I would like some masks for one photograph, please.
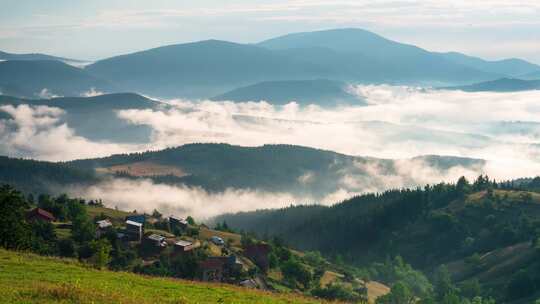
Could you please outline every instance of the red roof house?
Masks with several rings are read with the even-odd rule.
[[[51,222],[55,220],[55,217],[49,212],[40,208],[35,208],[33,209],[27,213],[27,219],[30,220],[42,220],[46,221]]]

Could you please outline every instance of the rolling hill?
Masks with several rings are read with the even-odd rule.
[[[538,295],[534,288],[520,290],[517,281],[526,274],[531,285],[540,282],[540,277],[532,274],[539,268],[535,227],[539,227],[540,195],[527,188],[517,187],[509,183],[494,184],[480,179],[473,184],[461,183],[457,185],[439,184],[420,189],[391,190],[383,193],[358,196],[331,207],[313,206],[298,206],[275,210],[264,210],[219,216],[215,220],[219,222],[226,221],[229,226],[239,230],[251,231],[259,235],[279,236],[298,250],[318,250],[329,256],[341,256],[351,263],[362,265],[384,261],[390,257],[399,255],[406,261],[429,274],[442,265],[446,265],[458,286],[477,279],[484,293],[496,298],[498,303],[532,303]]]
[[[227,189],[244,189],[293,194],[319,200],[339,190],[358,192],[375,189],[385,189],[389,186],[384,183],[388,179],[398,179],[406,186],[417,186],[418,182],[414,177],[414,172],[405,172],[402,167],[424,166],[434,172],[442,172],[463,167],[481,172],[484,160],[444,156],[422,156],[411,159],[393,160],[349,156],[333,152],[298,146],[280,145],[268,145],[257,147],[243,147],[224,144],[188,144],[183,146],[163,150],[140,153],[114,155],[109,157],[73,161],[65,163],[42,162],[4,158],[0,164],[0,181],[8,182],[27,192],[33,192],[36,187],[42,192],[58,193],[60,187],[78,183],[89,184],[101,181],[109,176],[113,176],[133,179],[150,178],[156,183],[195,186],[199,186],[210,192],[221,192]],[[34,167],[43,168],[34,172]],[[50,177],[46,177],[50,169]],[[50,184],[54,186],[46,188]]]
[[[456,53],[433,53],[415,46],[392,41],[373,33],[359,29],[337,29],[324,31],[291,34],[271,39],[252,45],[213,40],[165,46],[101,60],[85,68],[87,72],[116,84],[122,88],[155,96],[173,97],[209,98],[237,88],[269,81],[328,79],[350,82],[375,83],[423,84],[436,85],[465,84],[489,80],[535,70],[536,66],[524,61],[511,59],[498,62],[490,62]]]
[[[114,57],[99,61],[86,67],[87,71],[118,84],[127,89],[154,95],[163,96],[209,97],[241,85],[245,85],[260,81],[286,79],[301,79],[316,76],[321,77],[328,74],[328,69],[317,65],[294,60],[285,56],[260,47],[215,40],[207,40],[198,42],[166,46],[135,53]]]
[[[443,89],[458,90],[468,92],[514,92],[534,90],[540,90],[540,80],[526,80],[510,78],[504,78],[496,80],[478,83],[463,86],[449,87]]]
[[[261,190],[275,192],[287,192],[316,198],[321,198],[342,188],[357,192],[383,186],[378,174],[392,176],[399,175],[412,186],[416,185],[414,179],[408,177],[406,172],[398,171],[396,161],[392,160],[350,156],[328,151],[299,146],[281,145],[266,145],[258,147],[244,147],[225,144],[189,144],[159,151],[110,156],[110,157],[69,162],[70,165],[82,169],[113,173],[130,173],[130,167],[143,166],[157,170],[154,174],[143,174],[147,176],[153,175],[156,182],[177,183],[199,186],[210,191],[223,191],[228,188]],[[408,161],[425,164],[434,170],[446,171],[457,167],[466,167],[475,170],[481,170],[484,160],[442,156],[421,156]],[[351,186],[343,179],[346,175],[358,181]],[[173,174],[170,170],[162,171],[162,167],[175,169],[183,174]],[[378,167],[378,173],[372,173],[374,167]]]
[[[288,103],[294,101],[301,105],[305,105],[314,104],[322,106],[334,106],[342,104],[366,104],[359,97],[352,94],[347,91],[347,84],[343,82],[319,79],[320,80],[303,80],[281,81],[273,81],[263,82],[248,86],[235,89],[220,95],[213,97],[212,100],[224,100],[241,102],[252,101],[259,101],[263,100],[275,105],[283,105]]]
[[[0,184],[10,184],[16,186],[22,191],[26,193],[57,193],[60,188],[72,185],[89,185],[98,181],[98,179],[94,172],[87,170],[81,170],[65,164],[31,160],[11,158],[0,156]]]
[[[262,82],[326,79],[355,83],[384,83],[440,86],[461,85],[536,72],[540,67],[522,60],[514,59],[490,61],[457,53],[438,53],[425,50],[416,46],[393,41],[368,31],[360,29],[336,29],[323,31],[288,34],[255,44],[244,44],[215,40],[170,45],[100,60],[81,69],[60,65],[67,59],[38,54],[22,55],[0,53],[10,61],[0,63],[0,88],[3,94],[28,97],[36,97],[45,87],[50,95],[78,96],[92,88],[105,92],[131,91],[161,97],[211,98],[237,88],[255,85],[259,90]],[[279,100],[289,95],[269,96]],[[303,83],[294,83],[300,86],[297,90],[302,91]],[[10,79],[3,75],[16,75]]]
[[[123,272],[103,271],[92,269],[72,259],[65,259],[39,256],[34,254],[7,251],[1,248],[0,253],[0,268],[4,270],[0,274],[0,284],[3,288],[0,303],[112,303],[251,303],[320,303],[324,301],[291,293],[281,294],[252,290],[229,285],[204,283],[168,278],[149,277]]]
[[[0,62],[0,92],[5,95],[11,95],[21,97],[31,98],[42,97],[47,98],[55,96],[80,96],[93,89],[97,91],[106,92],[115,90],[115,86],[107,81],[99,79],[90,75],[81,69],[71,66],[59,61],[49,60],[14,60]]]
[[[5,60],[3,61],[12,60],[50,60],[61,61],[65,63],[83,63],[86,61],[76,59],[66,58],[48,55],[39,53],[19,54],[9,53],[0,51],[0,60]]]
[[[514,58],[501,60],[491,61],[486,60],[476,57],[466,55],[456,52],[448,52],[446,53],[439,53],[439,55],[446,59],[456,63],[482,71],[490,73],[515,77],[518,77],[522,75],[536,72],[540,72],[540,66],[523,60]]]
[[[520,78],[531,80],[535,80],[540,79],[540,71],[536,71],[536,72],[529,73],[521,76]]]
[[[440,56],[415,46],[392,41],[371,32],[352,28],[290,34],[260,42],[259,46],[292,54],[299,59],[321,62],[326,65],[338,66],[340,71],[344,71],[351,80],[394,83],[451,83],[468,82],[481,79],[485,80],[494,78],[493,74],[455,63]]]
[[[90,97],[62,97],[47,99],[23,99],[15,97],[0,95],[0,105],[11,105],[16,106],[24,104],[35,106],[47,106],[60,108],[65,111],[65,115],[62,116],[62,120],[75,130],[76,134],[93,140],[104,140],[118,142],[148,142],[151,132],[151,128],[147,126],[130,124],[126,121],[118,118],[116,111],[126,109],[151,109],[156,108],[162,105],[161,103],[133,93],[118,93],[114,94],[107,94]]]

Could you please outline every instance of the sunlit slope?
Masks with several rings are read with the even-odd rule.
[[[292,294],[274,294],[219,284],[210,284],[171,279],[145,277],[140,275],[119,272],[101,271],[85,267],[73,260],[50,258],[29,254],[0,250],[0,303],[321,303],[319,300],[306,298]]]

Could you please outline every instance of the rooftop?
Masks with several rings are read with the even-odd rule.
[[[32,210],[31,209],[30,214],[38,215],[42,216],[51,220],[54,220],[55,218],[51,213],[43,209],[39,208],[36,208]]]
[[[176,242],[175,245],[183,247],[190,246],[193,244],[192,242],[183,240],[180,240]]]
[[[173,220],[181,223],[187,225],[188,223],[186,219],[183,219],[179,217],[172,215],[169,218],[169,220]]]
[[[126,225],[130,225],[140,227],[141,227],[144,225],[141,223],[129,220],[126,220]]]
[[[157,234],[152,234],[147,237],[147,238],[151,240],[162,242],[164,239],[165,241],[165,237],[162,236]]]
[[[96,224],[97,224],[99,228],[106,228],[112,226],[112,223],[107,219],[103,220],[101,220],[96,222]]]

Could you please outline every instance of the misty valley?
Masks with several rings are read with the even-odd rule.
[[[286,34],[250,43],[214,39],[160,46],[91,60],[36,53],[0,52],[0,288],[0,303],[296,303],[451,304],[540,303],[540,64],[517,58],[490,60],[449,50],[435,51],[390,39],[361,28],[339,28]]]

